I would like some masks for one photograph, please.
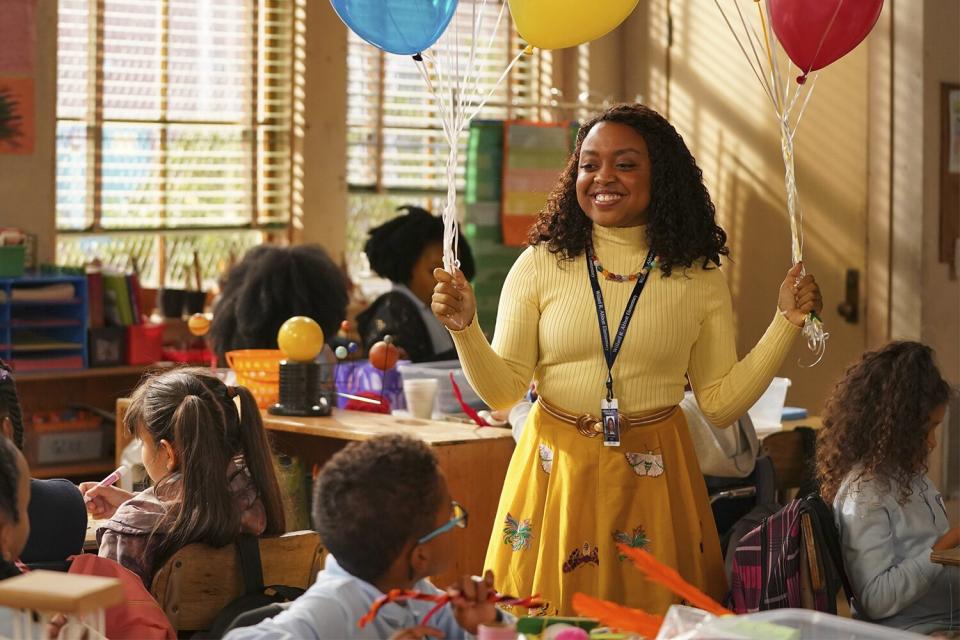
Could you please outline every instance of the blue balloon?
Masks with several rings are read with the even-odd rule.
[[[433,45],[446,29],[457,8],[458,0],[330,0],[333,8],[344,23],[359,36],[380,49],[394,54],[407,55],[418,54]]]

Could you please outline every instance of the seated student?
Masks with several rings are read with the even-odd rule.
[[[81,553],[86,530],[87,518],[82,498],[75,485],[64,479],[30,479],[31,499],[27,517],[31,524],[29,537],[20,556],[21,562],[58,568],[72,555]],[[22,450],[24,435],[22,414],[11,368],[0,360],[0,433],[12,441],[16,448]]]
[[[349,299],[347,281],[343,272],[319,245],[300,245],[289,247],[259,245],[249,250],[241,261],[228,272],[220,298],[215,304],[210,336],[214,350],[223,365],[226,351],[241,349],[277,349],[277,331],[286,320],[297,315],[308,316],[319,324],[328,340],[335,336],[340,323],[345,319]]]
[[[140,576],[148,589],[157,570],[172,554],[185,545],[200,542],[217,547],[232,543],[239,533],[280,535],[285,529],[280,492],[259,410],[251,393],[245,387],[230,387],[204,369],[176,369],[149,377],[133,394],[124,422],[128,432],[142,441],[142,461],[154,486],[137,494],[88,482],[79,486],[89,501],[88,508],[96,518],[111,518],[98,530],[99,556],[113,559]]]
[[[4,437],[0,437],[0,557],[0,580],[17,576],[22,573],[17,561],[26,543],[30,530],[30,524],[27,510],[30,498],[29,470],[25,459],[12,441]],[[0,608],[0,638],[13,638],[13,613],[11,609]]]
[[[240,628],[226,635],[229,640],[295,638],[299,639],[420,638],[426,636],[453,639],[476,633],[479,624],[513,619],[485,600],[492,584],[492,573],[477,583],[466,576],[454,586],[457,597],[429,620],[429,630],[421,621],[435,603],[415,600],[385,605],[371,624],[360,630],[357,623],[376,599],[392,589],[411,589],[428,593],[442,593],[425,578],[442,573],[450,564],[456,541],[456,527],[466,527],[466,512],[451,500],[445,478],[431,449],[424,442],[397,434],[350,444],[328,462],[318,478],[313,505],[315,524],[330,554],[314,585],[284,612],[253,627]]]
[[[379,275],[392,281],[392,290],[379,297],[357,317],[359,333],[367,349],[386,335],[392,335],[395,343],[412,362],[419,362],[457,359],[457,354],[448,332],[435,317],[430,308],[431,298],[436,281],[432,273],[435,268],[442,267],[444,224],[440,218],[419,207],[405,206],[399,209],[405,213],[371,230],[364,248],[371,267]],[[460,268],[468,280],[472,280],[475,274],[474,260],[468,243],[461,233],[458,240],[458,257],[461,263]]]
[[[817,447],[817,470],[823,498],[833,504],[841,540],[845,567],[855,592],[854,615],[886,625],[921,633],[960,629],[960,573],[956,567],[945,567],[930,560],[931,551],[960,546],[960,528],[950,528],[941,494],[926,475],[928,454],[936,445],[936,430],[944,416],[950,390],[934,363],[931,348],[915,342],[894,342],[879,350],[866,353],[861,360],[849,368],[828,399]]]

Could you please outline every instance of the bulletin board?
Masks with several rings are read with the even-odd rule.
[[[509,121],[504,123],[502,196],[501,205],[501,223],[504,245],[517,247],[526,245],[528,231],[534,222],[565,165],[572,148],[571,122],[539,123],[523,121]]]

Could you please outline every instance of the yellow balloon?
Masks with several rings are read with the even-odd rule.
[[[509,0],[509,8],[520,36],[529,44],[544,49],[559,49],[578,45],[601,37],[620,25],[636,7],[638,0]]]
[[[289,360],[300,362],[309,362],[315,359],[323,347],[324,343],[324,334],[319,325],[311,318],[303,316],[296,316],[287,320],[280,328],[277,339],[279,348]]]

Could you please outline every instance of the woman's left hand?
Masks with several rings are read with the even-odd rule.
[[[806,317],[812,311],[818,315],[822,312],[823,304],[820,289],[813,275],[809,274],[801,276],[803,269],[803,263],[798,263],[789,270],[786,277],[780,287],[779,293],[778,306],[788,320],[799,327],[803,327]]]

